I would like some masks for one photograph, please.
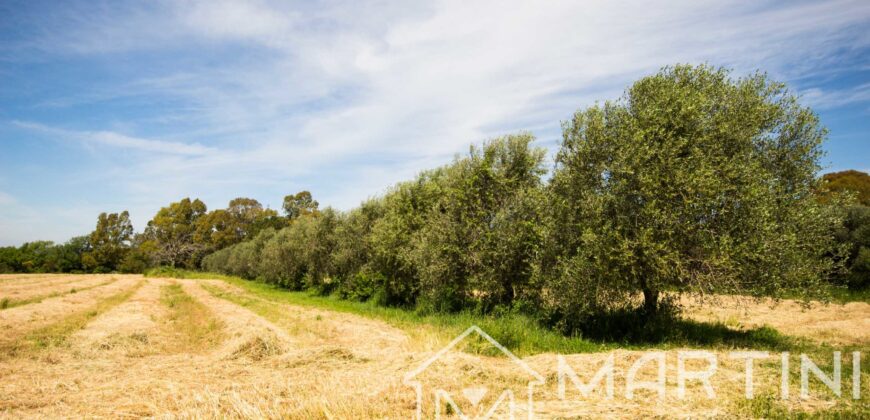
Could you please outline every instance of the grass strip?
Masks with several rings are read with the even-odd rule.
[[[472,325],[477,325],[500,343],[521,357],[545,352],[572,353],[584,353],[604,351],[614,346],[592,342],[579,337],[570,337],[545,328],[527,316],[516,314],[507,314],[503,316],[485,316],[465,312],[446,314],[423,314],[409,309],[379,306],[374,303],[345,300],[332,296],[319,296],[304,292],[290,291],[262,283],[249,281],[237,277],[180,270],[176,270],[174,276],[189,279],[217,279],[241,287],[253,296],[274,303],[302,306],[358,315],[383,321],[414,336],[434,336],[446,343]],[[271,308],[248,297],[226,292],[211,286],[203,285],[205,289],[214,295],[247,308],[271,321],[277,321],[280,316],[280,308]],[[466,351],[488,353],[493,350],[481,342],[481,348],[467,348]],[[166,276],[166,272],[161,272],[160,276]]]
[[[221,343],[224,338],[224,324],[216,318],[210,309],[183,291],[180,284],[169,284],[161,287],[160,301],[168,310],[164,325],[167,333],[172,339],[167,341],[164,352],[197,352],[211,348]]]

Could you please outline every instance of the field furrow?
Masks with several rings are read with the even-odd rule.
[[[94,301],[104,297],[110,296],[133,286],[141,280],[141,276],[117,276],[117,281],[85,291],[46,299],[41,302],[0,311],[0,342],[7,342],[18,338],[29,331],[62,319],[65,316],[92,305]]]
[[[169,282],[159,279],[146,279],[140,288],[126,301],[97,317],[88,323],[86,327],[77,332],[71,337],[72,347],[80,354],[90,357],[100,357],[104,352],[121,350],[126,354],[148,351],[156,335],[155,330],[159,327],[158,320],[165,315],[159,303],[160,293],[160,287]]]
[[[48,274],[0,274],[0,289],[10,287],[14,288],[33,285],[47,284],[51,283],[60,284],[66,283],[72,281],[79,281],[85,276],[81,275],[70,275]],[[87,276],[100,276],[96,274]]]
[[[27,286],[14,290],[0,291],[0,310],[41,302],[43,300],[68,294],[81,292],[108,284],[115,281],[116,277],[102,276],[73,280],[60,283],[50,283],[31,286]]]
[[[240,306],[216,297],[204,290],[198,282],[187,280],[180,280],[183,290],[197,301],[203,304],[217,316],[225,326],[225,333],[228,338],[216,352],[216,357],[223,358],[247,357],[257,360],[261,358],[283,353],[292,346],[294,339],[284,331],[258,315]]]

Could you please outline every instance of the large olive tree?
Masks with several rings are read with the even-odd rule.
[[[563,139],[551,185],[552,227],[539,269],[548,283],[543,300],[574,319],[593,313],[634,306],[634,297],[643,295],[643,309],[654,314],[665,290],[682,292],[772,294],[789,290],[808,291],[833,267],[831,227],[837,216],[812,198],[825,132],[816,115],[785,88],[762,73],[735,79],[725,70],[703,66],[671,66],[632,85],[621,99],[579,111],[563,127]]]

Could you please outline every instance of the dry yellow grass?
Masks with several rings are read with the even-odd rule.
[[[19,285],[16,287],[10,287],[0,290],[0,301],[3,302],[0,310],[7,309],[13,307],[36,303],[49,298],[80,292],[105,285],[110,283],[116,281],[116,277],[106,276],[90,276],[92,277],[70,279],[60,282],[42,282],[35,284]]]
[[[30,290],[37,289],[43,286],[47,286],[67,284],[77,282],[85,281],[89,279],[99,278],[101,276],[82,276],[70,274],[59,274],[48,276],[44,274],[27,274],[26,277],[14,278],[16,277],[7,277],[4,279],[0,279],[0,295],[23,290]]]
[[[414,390],[402,381],[406,374],[437,353],[443,341],[422,338],[375,320],[344,313],[299,307],[264,300],[220,281],[148,279],[127,300],[96,317],[70,337],[68,346],[47,350],[44,354],[0,359],[0,417],[112,417],[251,418],[411,418],[416,402]],[[666,351],[667,396],[659,402],[653,394],[641,390],[633,401],[624,397],[626,369],[645,351],[626,350],[604,353],[565,355],[565,360],[585,382],[611,353],[615,361],[615,396],[611,401],[599,392],[584,399],[569,381],[564,400],[558,396],[558,355],[540,354],[522,359],[547,380],[534,391],[537,418],[690,417],[735,417],[743,390],[743,362],[727,359],[727,351],[717,351],[720,366],[713,381],[719,399],[709,400],[698,383],[690,382],[685,400],[675,395],[677,349]],[[420,376],[428,387],[442,387],[453,391],[471,387],[488,388],[476,408],[459,390],[454,395],[463,412],[475,414],[495,401],[501,388],[515,389],[519,411],[527,409],[523,393],[529,376],[508,358],[470,355],[459,351],[449,351]],[[93,301],[134,287],[142,277],[125,275],[112,285],[91,290],[90,301],[56,298],[37,304],[50,321],[89,306]],[[778,390],[778,362],[773,358],[756,366],[756,395],[763,395]],[[204,344],[185,329],[210,323],[209,316],[220,324],[220,332]],[[791,400],[802,409],[826,408],[835,403],[823,395],[806,401]],[[170,296],[193,315],[187,316],[165,303]],[[781,327],[790,325],[784,320],[801,313],[785,306]],[[655,372],[650,365],[639,372],[641,379],[651,379]],[[13,328],[20,335],[38,324],[32,322]],[[423,400],[427,411],[432,409],[433,399],[427,392]],[[848,359],[844,358],[844,385],[848,383]],[[859,334],[852,336],[859,344],[866,345]]]
[[[686,309],[685,316],[700,321],[721,322],[733,328],[753,328],[767,325],[785,334],[802,337],[837,345],[849,344],[858,345],[870,343],[870,304],[863,302],[852,302],[845,304],[824,304],[817,302],[812,302],[809,307],[793,300],[776,301],[769,299],[758,300],[731,296],[718,296],[702,300],[685,296],[681,301]]]
[[[117,276],[118,280],[108,284],[81,292],[46,299],[38,303],[11,308],[0,312],[0,344],[7,341],[16,339],[26,332],[54,322],[69,314],[87,307],[101,297],[109,296],[132,286],[141,280],[141,276]]]

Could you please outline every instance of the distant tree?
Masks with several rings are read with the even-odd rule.
[[[22,258],[20,250],[17,247],[11,246],[0,247],[0,273],[13,273],[22,271]]]
[[[288,219],[293,220],[303,215],[316,213],[318,208],[319,203],[313,199],[311,193],[308,191],[301,191],[294,195],[285,196],[283,203],[283,209]]]
[[[91,250],[87,236],[73,238],[63,244],[55,244],[49,241],[38,241],[26,243],[19,247],[0,247],[0,273],[29,272],[80,272],[86,269],[82,262],[84,254]]]
[[[253,238],[260,231],[268,227],[282,227],[286,225],[286,219],[281,219],[274,210],[264,208],[257,200],[248,198],[237,198],[230,201],[227,209],[221,209],[213,210],[197,220],[197,226],[194,239],[197,243],[201,244],[210,251],[218,250],[237,243]]]
[[[191,269],[198,264],[197,258],[203,250],[204,244],[195,240],[198,220],[206,214],[207,209],[205,204],[198,199],[192,200],[185,198],[177,202],[172,203],[168,206],[161,208],[152,220],[148,222],[145,232],[146,237],[155,244],[154,254],[157,262],[161,264],[168,264],[174,267],[180,264]]]
[[[24,272],[43,272],[52,271],[55,244],[51,241],[35,241],[24,243],[19,249],[19,271]]]
[[[236,231],[236,224],[232,215],[226,209],[216,209],[205,214],[197,219],[194,237],[195,242],[211,249],[216,250],[221,249],[239,242],[239,237]]]
[[[554,222],[540,269],[548,280],[544,302],[552,302],[567,319],[578,320],[587,314],[629,307],[636,293],[642,293],[646,313],[656,312],[664,290],[701,293],[780,294],[787,290],[810,294],[834,266],[832,227],[839,223],[835,212],[818,203],[811,194],[818,186],[816,174],[826,132],[813,111],[800,105],[784,86],[759,73],[734,81],[726,70],[679,65],[636,82],[620,101],[579,111],[563,128],[563,140],[551,185]]]
[[[845,171],[830,173],[823,175],[825,196],[833,193],[837,194],[848,193],[854,194],[858,203],[865,206],[870,206],[870,177],[867,173],[854,170]]]
[[[158,248],[155,240],[151,239],[144,233],[138,233],[133,236],[131,248],[119,265],[117,270],[126,273],[141,273],[154,265],[156,261]]]
[[[264,208],[257,200],[248,198],[237,198],[230,201],[227,210],[235,222],[235,233],[238,241],[242,241],[251,238],[257,234],[259,230],[269,225],[269,220],[276,219],[278,215],[277,212],[271,209]],[[314,206],[316,209],[316,201]]]
[[[86,268],[92,271],[105,272],[114,271],[129,250],[133,232],[133,227],[127,211],[119,213],[101,213],[98,217],[96,228],[89,236],[89,244],[91,249],[83,256]]]
[[[853,205],[845,207],[846,215],[842,228],[837,231],[837,241],[846,246],[848,250],[845,261],[847,270],[834,277],[838,282],[847,285],[853,289],[865,289],[870,287],[870,207],[861,205]]]
[[[83,256],[92,250],[90,242],[89,236],[79,236],[72,238],[63,245],[57,246],[58,254],[57,271],[62,272],[81,272],[87,269],[83,264]]]

